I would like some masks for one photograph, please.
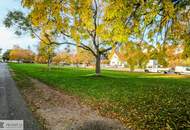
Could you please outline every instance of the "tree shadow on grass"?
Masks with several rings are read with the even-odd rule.
[[[113,78],[105,75],[97,75],[94,73],[90,74],[88,74],[80,76],[81,77],[94,78]]]
[[[101,120],[96,120],[98,121],[89,121],[85,122],[81,125],[78,125],[73,128],[69,129],[72,130],[70,129],[75,130],[130,130],[123,127],[122,126],[120,123],[111,121],[103,120],[105,121]]]

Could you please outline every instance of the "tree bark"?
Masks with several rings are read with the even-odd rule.
[[[50,67],[51,64],[51,60],[49,56],[48,58],[48,69],[50,72],[51,66]]]
[[[101,65],[100,67],[101,61],[101,55],[99,53],[96,57],[96,69],[95,67],[96,71],[96,76],[99,76],[101,73]]]

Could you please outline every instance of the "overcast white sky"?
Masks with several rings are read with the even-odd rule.
[[[23,10],[23,9],[20,3],[21,0],[0,0],[0,48],[4,49],[2,50],[4,51],[8,49],[10,49],[16,44],[23,48],[27,48],[29,46],[33,49],[35,49],[38,42],[38,40],[37,39],[33,39],[29,36],[18,36],[14,34],[14,30],[13,29],[5,28],[4,24],[3,26],[3,21],[5,17],[8,12],[8,11],[15,10]]]

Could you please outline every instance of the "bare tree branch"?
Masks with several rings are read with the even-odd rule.
[[[64,45],[64,44],[76,46],[89,51],[95,56],[97,56],[97,55],[93,50],[93,49],[86,45],[82,43],[80,43],[80,45],[70,42],[61,42],[63,43],[55,42],[51,42],[57,45]]]

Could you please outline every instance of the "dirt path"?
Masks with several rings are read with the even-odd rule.
[[[80,104],[78,99],[76,97],[68,95],[63,92],[61,92],[50,87],[36,80],[32,79],[31,80],[33,85],[32,86],[34,87],[28,87],[24,92],[26,99],[29,104],[34,107],[34,113],[40,117],[44,122],[46,126],[47,129],[54,130],[125,130],[119,122],[119,121],[106,118],[103,117],[98,114],[98,112],[93,110],[89,107],[85,105]]]

